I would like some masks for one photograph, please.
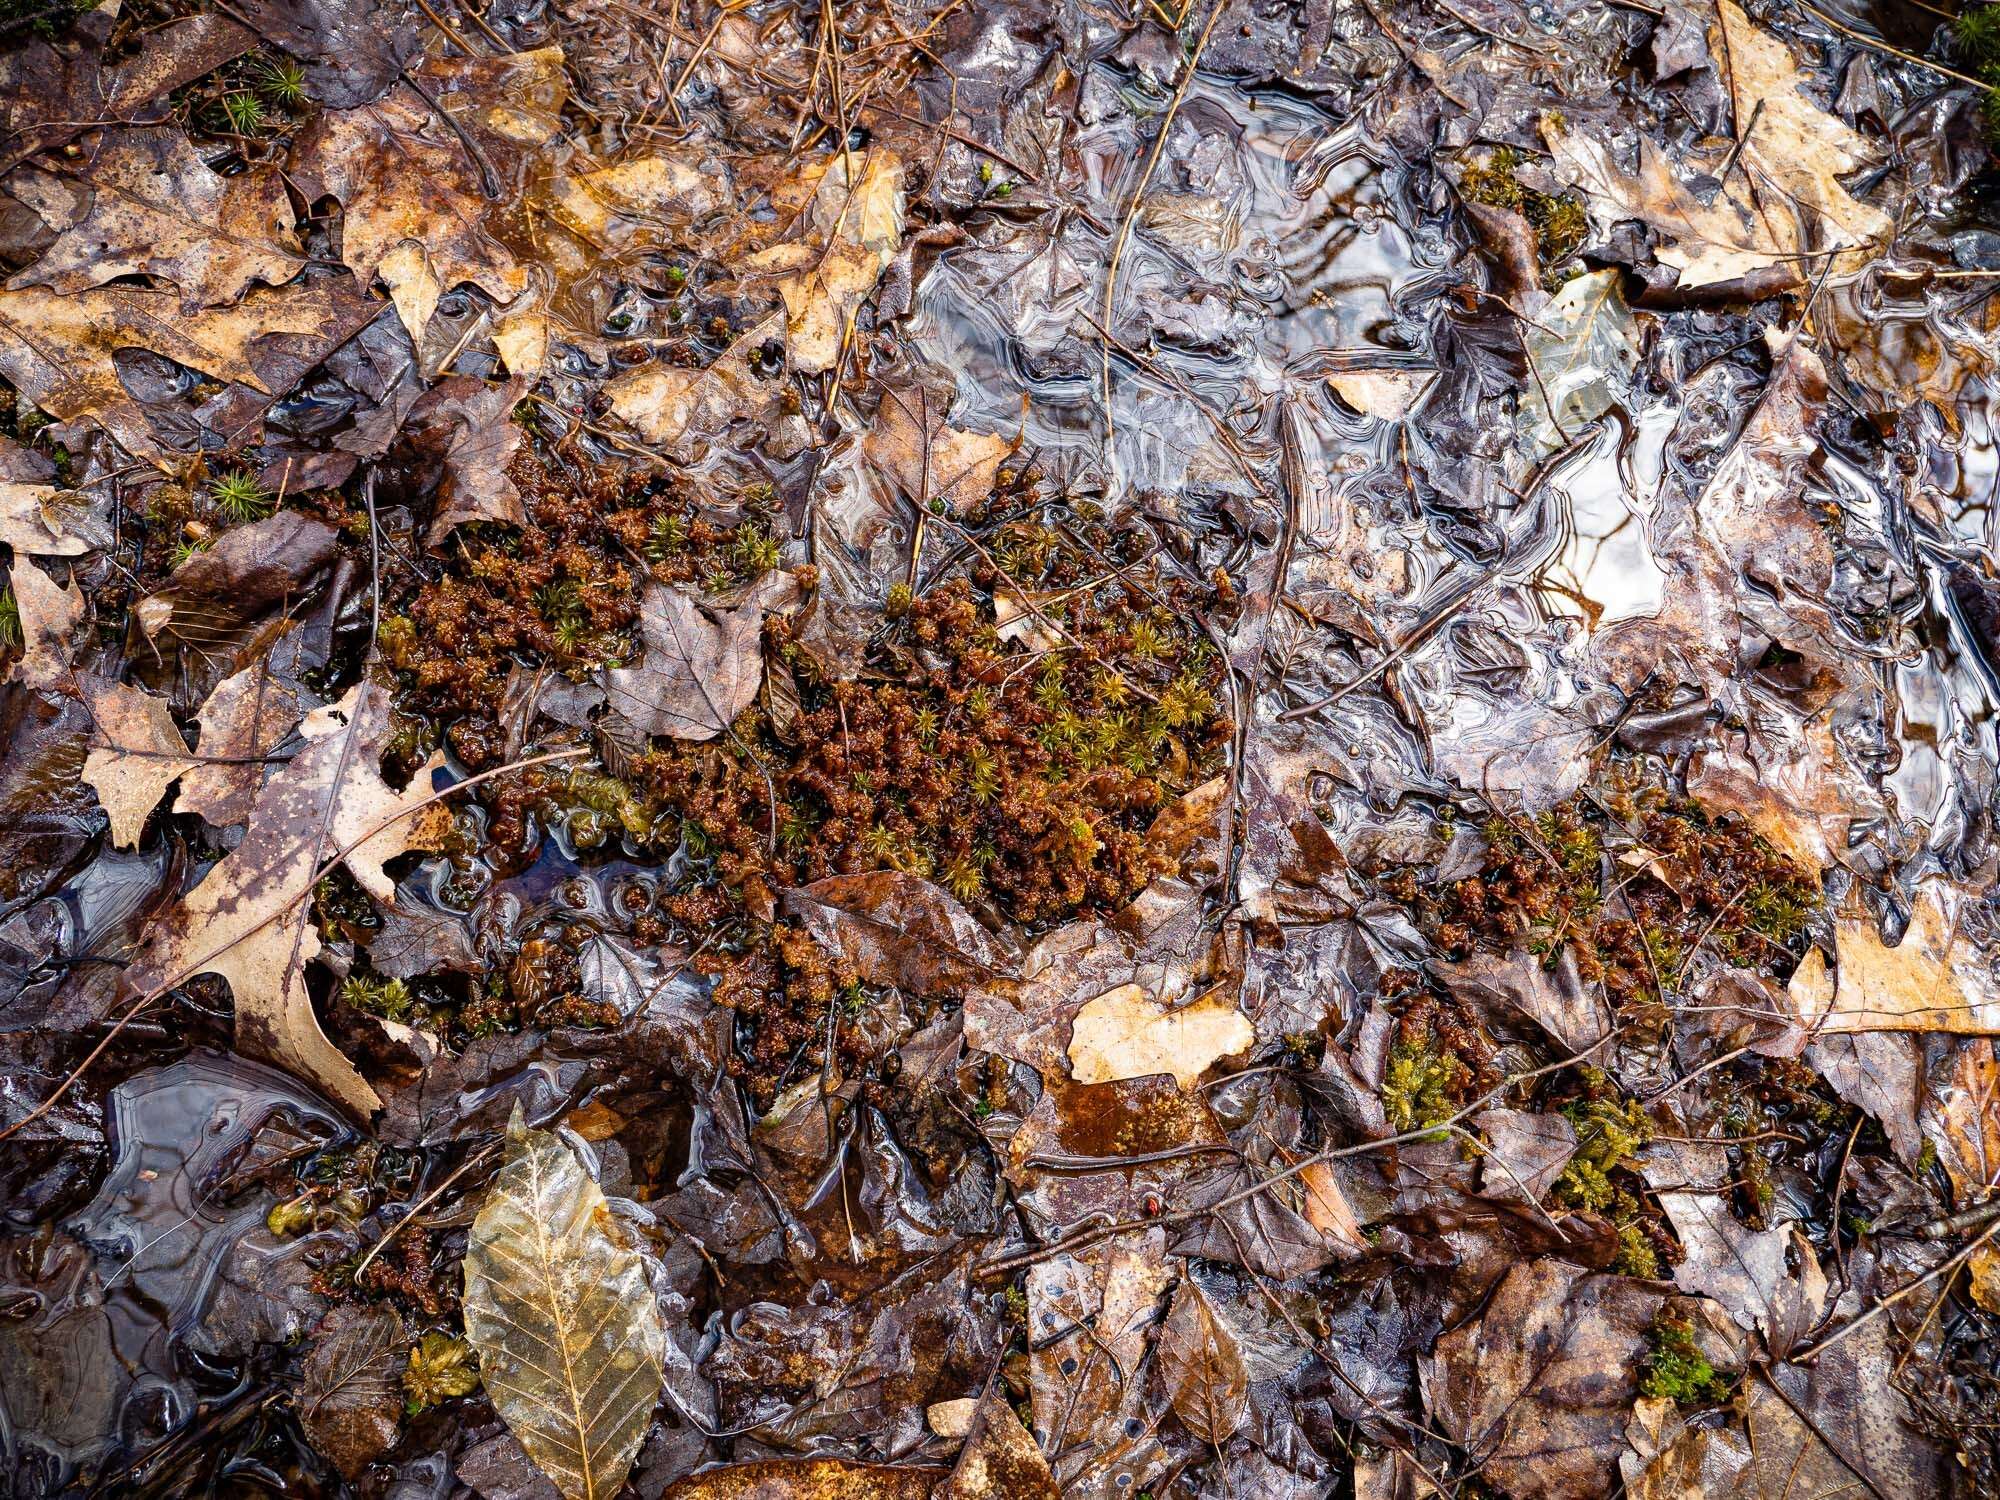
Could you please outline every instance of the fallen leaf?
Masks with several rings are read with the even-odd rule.
[[[75,170],[92,192],[89,210],[59,236],[33,265],[9,279],[8,287],[46,286],[63,293],[82,291],[134,274],[164,279],[182,291],[181,312],[189,315],[236,300],[254,281],[278,286],[305,266],[282,176],[274,166],[258,165],[226,177],[211,170],[178,127],[162,126],[108,132],[99,138],[94,154]]]
[[[1852,775],[1827,718],[1816,718],[1794,729],[1766,718],[1747,725],[1741,741],[1696,754],[1687,772],[1687,791],[1713,813],[1735,813],[1773,848],[1816,877],[1832,865],[1847,845],[1848,828],[1856,818],[1879,806],[1879,798]]]
[[[1139,984],[1125,984],[1086,1002],[1073,1017],[1068,1054],[1074,1079],[1084,1085],[1170,1073],[1184,1090],[1192,1087],[1218,1058],[1245,1051],[1255,1042],[1255,1029],[1230,1001],[1211,994],[1176,1009],[1155,1000]]]
[[[1967,1263],[1969,1291],[1976,1304],[1988,1313],[2000,1314],[2000,1251],[1982,1247],[1970,1257]]]
[[[1687,1255],[1673,1270],[1675,1283],[1686,1291],[1712,1297],[1744,1328],[1760,1331],[1774,1356],[1785,1357],[1821,1316],[1828,1283],[1810,1246],[1788,1221],[1757,1231],[1738,1220],[1721,1197],[1712,1193],[1661,1192],[1659,1198]]]
[[[964,1439],[970,1432],[974,1416],[981,1404],[979,1398],[965,1397],[934,1403],[926,1409],[926,1421],[932,1432],[937,1436],[949,1439]]]
[[[1581,433],[1624,397],[1639,360],[1638,324],[1620,292],[1621,271],[1609,269],[1574,277],[1540,309],[1522,334],[1532,376],[1522,390],[1523,407],[1528,414],[1530,447],[1538,454],[1553,452]]]
[[[259,762],[272,755],[297,727],[302,711],[296,688],[271,670],[268,658],[261,658],[223,681],[211,693],[196,716],[200,762],[184,776],[174,811],[198,814],[213,827],[224,828],[247,821],[270,766]]]
[[[781,907],[838,960],[839,972],[853,971],[863,983],[895,986],[913,997],[940,997],[1015,971],[1020,956],[1009,941],[990,932],[944,890],[929,881],[898,871],[879,871],[861,875],[834,876],[785,892]]]
[[[385,901],[394,889],[383,863],[437,835],[412,820],[432,795],[427,767],[400,793],[379,776],[380,751],[389,731],[389,701],[384,688],[359,684],[339,704],[310,714],[301,729],[307,744],[262,788],[241,843],[154,924],[123,979],[135,995],[212,971],[228,981],[235,1004],[238,1049],[293,1069],[363,1116],[381,1105],[378,1095],[322,1032],[304,981],[304,965],[321,951],[309,901],[320,863],[340,855],[362,888]]]
[[[421,452],[434,453],[441,468],[435,506],[426,541],[434,551],[456,526],[480,521],[519,527],[527,518],[521,494],[507,472],[524,439],[522,429],[513,420],[513,410],[527,391],[528,381],[521,376],[493,386],[469,376],[450,376],[431,388],[410,410],[406,430]]]
[[[1484,1136],[1486,1157],[1482,1167],[1481,1190],[1489,1196],[1511,1197],[1539,1204],[1578,1148],[1575,1126],[1558,1112],[1544,1114],[1501,1108],[1484,1110],[1471,1120]]]
[[[21,470],[18,478],[0,466],[0,541],[17,552],[31,555],[73,557],[91,550],[93,543],[82,536],[70,534],[68,526],[78,507],[63,501],[66,494],[73,503],[78,497]],[[30,456],[24,448],[18,450],[23,456]]]
[[[1612,1029],[1612,1017],[1598,988],[1583,983],[1569,949],[1565,948],[1552,969],[1541,956],[1520,948],[1503,955],[1479,950],[1463,961],[1443,961],[1434,966],[1439,981],[1458,998],[1505,1025],[1520,1017],[1535,1023],[1571,1055],[1601,1041]]]
[[[364,287],[382,279],[406,329],[419,346],[442,295],[458,285],[474,284],[498,302],[512,301],[527,286],[527,271],[486,226],[501,190],[498,174],[511,148],[538,147],[555,138],[565,90],[561,49],[549,47],[497,58],[432,56],[377,102],[322,112],[301,135],[293,151],[292,173],[309,197],[332,196],[342,203],[342,258]],[[457,122],[478,153],[432,108],[432,98]]]
[[[426,24],[397,0],[237,0],[242,13],[269,42],[304,62],[309,97],[331,108],[344,109],[373,102],[397,79],[406,64],[421,52]]]
[[[1516,1262],[1507,1272],[1477,1318],[1444,1334],[1420,1364],[1434,1421],[1447,1437],[1478,1454],[1487,1483],[1514,1500],[1593,1500],[1612,1492],[1624,1430],[1648,1348],[1647,1333],[1667,1297],[1653,1283],[1596,1273],[1553,1259]]]
[[[109,817],[113,845],[122,848],[135,848],[150,814],[172,782],[197,765],[173,717],[167,700],[126,684],[89,678],[81,685],[93,717],[92,744],[81,775],[92,786]]]
[[[913,390],[886,392],[875,424],[863,438],[862,451],[914,504],[926,508],[939,503],[960,516],[987,498],[1001,464],[1014,446],[1000,435],[958,429],[945,424],[946,402],[942,396],[921,385]]]
[[[933,1492],[932,1500],[1060,1500],[1062,1493],[1039,1446],[995,1387],[966,1414],[967,1440],[951,1473]]]
[[[649,443],[670,447],[685,441],[705,440],[721,434],[735,419],[754,417],[775,405],[780,389],[776,381],[759,377],[753,363],[766,343],[782,331],[782,318],[774,314],[740,337],[705,370],[689,370],[658,363],[641,364],[624,371],[606,383],[603,390],[613,412]]]
[[[35,37],[0,54],[0,173],[41,151],[61,145],[89,128],[135,120],[148,113],[158,99],[257,46],[255,33],[221,14],[209,13],[185,17],[135,36],[130,54],[113,67],[102,66],[101,53],[117,14],[107,10],[79,19],[58,43]]]
[[[79,585],[60,586],[25,557],[17,554],[10,569],[9,581],[18,609],[22,638],[22,657],[14,669],[14,679],[37,691],[48,692],[62,688],[70,681],[72,642],[85,611],[85,597]]]
[[[385,1306],[364,1304],[337,1306],[311,1338],[298,1399],[298,1417],[310,1441],[348,1480],[356,1480],[398,1440],[404,1403],[401,1375],[407,1361],[408,1345],[399,1317]]]
[[[609,669],[605,681],[609,701],[642,733],[701,742],[722,733],[756,699],[763,673],[761,638],[765,612],[794,596],[796,585],[786,573],[772,573],[735,604],[727,607],[706,607],[683,590],[651,581],[642,595],[640,625],[645,652],[638,667]]]
[[[1367,1242],[1360,1221],[1332,1169],[1326,1162],[1311,1161],[1298,1174],[1302,1198],[1301,1214],[1310,1226],[1351,1252],[1366,1250]]]
[[[569,1500],[604,1500],[620,1490],[663,1388],[666,1335],[641,1254],[623,1241],[601,1191],[568,1146],[551,1133],[526,1128],[518,1103],[508,1126],[506,1159],[473,1221],[465,1257],[464,1317],[467,1337],[478,1353],[485,1392],[535,1464]]]
[[[1374,369],[1351,370],[1327,375],[1327,383],[1347,405],[1362,414],[1387,422],[1401,421],[1426,394],[1439,378],[1435,370]]]
[[[1864,910],[1846,909],[1835,917],[1835,964],[1831,974],[1821,949],[1811,949],[1793,974],[1788,991],[1804,1026],[1819,1032],[1938,1031],[1971,1035],[2000,1035],[2000,984],[1962,926],[1965,907],[1976,899],[1947,881],[1935,878],[1919,885],[1912,897],[1910,918],[1900,944],[1884,943],[1876,920]]]
[[[1184,1274],[1159,1333],[1156,1354],[1170,1404],[1188,1430],[1203,1443],[1218,1446],[1234,1434],[1249,1417],[1248,1377],[1237,1338],[1193,1277]]]
[[[689,164],[669,157],[652,155],[556,173],[549,191],[549,213],[565,228],[584,237],[601,252],[623,248],[637,228],[651,224],[679,229],[720,206],[715,177]]]
[[[95,417],[131,454],[152,459],[163,451],[144,410],[120,381],[115,360],[121,349],[144,348],[208,375],[270,395],[262,365],[296,359],[301,337],[328,349],[348,335],[354,294],[352,284],[341,278],[254,289],[235,306],[186,315],[174,293],[119,284],[64,295],[40,286],[0,291],[0,373],[23,394],[59,421]]]

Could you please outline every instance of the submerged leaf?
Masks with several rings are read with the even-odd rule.
[[[383,1306],[338,1307],[312,1343],[299,1398],[299,1419],[311,1441],[348,1479],[354,1479],[396,1442],[404,1400],[401,1379],[406,1347],[400,1318]]]
[[[474,1222],[465,1261],[465,1321],[468,1338],[480,1356],[482,1378],[491,1401],[537,1466],[555,1482],[567,1500],[608,1500],[623,1483],[662,1391],[666,1336],[640,1254],[621,1241],[602,1193],[567,1145],[550,1133],[526,1128],[518,1106],[508,1128],[508,1157]]]
[[[1241,1349],[1233,1331],[1223,1322],[1210,1298],[1192,1278],[1183,1278],[1159,1335],[1157,1352],[1169,1400],[1176,1414],[1195,1436],[1211,1444],[1221,1444],[1240,1428],[1249,1415],[1248,1378]]]

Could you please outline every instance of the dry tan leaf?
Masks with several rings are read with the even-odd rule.
[[[1818,221],[1802,248],[1816,252],[1886,243],[1893,225],[1885,213],[1855,200],[1837,180],[1878,162],[1881,153],[1841,119],[1821,108],[1802,92],[1803,79],[1796,60],[1784,42],[1753,25],[1734,0],[1716,0],[1717,27],[1711,30],[1712,52],[1728,62],[1719,72],[1731,94],[1734,120],[1742,142],[1741,165],[1780,189],[1772,198],[1812,209]],[[1758,195],[1769,213],[1767,196]]]
[[[796,583],[786,574],[774,572],[731,608],[709,609],[681,590],[657,582],[648,584],[641,603],[641,631],[646,651],[638,667],[613,669],[605,675],[609,702],[644,733],[700,742],[722,733],[756,698],[763,671],[761,636],[764,614],[796,596]]]
[[[1437,372],[1425,370],[1374,369],[1344,371],[1326,376],[1327,383],[1348,406],[1363,414],[1387,422],[1401,421],[1437,380]]]
[[[52,691],[63,687],[70,679],[72,643],[85,609],[84,593],[79,585],[60,586],[25,557],[16,554],[8,577],[20,616],[23,656],[14,669],[15,679],[38,691]]]
[[[1967,1264],[1970,1291],[1975,1303],[1989,1313],[2000,1314],[2000,1251],[1983,1247],[1972,1255]]]
[[[666,1336],[642,1256],[621,1237],[602,1192],[567,1145],[551,1133],[527,1128],[517,1103],[507,1131],[507,1156],[472,1225],[465,1261],[464,1315],[467,1338],[478,1352],[485,1391],[530,1458],[568,1500],[609,1500],[623,1484],[663,1388]]]
[[[2000,986],[1961,926],[1961,908],[1974,898],[1943,880],[1922,883],[1913,895],[1911,915],[1901,942],[1893,947],[1883,941],[1878,925],[1866,911],[1846,910],[1835,919],[1835,968],[1831,975],[1821,949],[1810,950],[1791,978],[1789,993],[1804,1026],[1826,1032],[1937,1031],[1970,1035],[2000,1035]]]
[[[113,844],[119,848],[135,848],[150,814],[173,781],[198,765],[175,723],[167,700],[126,684],[90,679],[82,685],[93,719],[90,750],[81,775],[92,786],[109,818]]]
[[[305,335],[329,342],[346,335],[356,298],[352,285],[343,279],[252,290],[237,306],[186,316],[171,292],[117,285],[63,295],[40,286],[0,292],[0,375],[52,416],[65,421],[93,416],[132,454],[151,458],[161,452],[143,409],[118,378],[114,357],[123,349],[145,348],[212,376],[270,394],[261,369],[266,341],[297,343],[282,336]]]
[[[378,760],[389,729],[389,695],[376,684],[356,686],[339,704],[310,714],[301,729],[308,743],[267,783],[258,797],[242,842],[155,923],[124,978],[133,994],[210,972],[228,981],[236,1008],[237,1045],[242,1051],[289,1068],[320,1085],[349,1109],[364,1115],[380,1105],[377,1094],[321,1031],[304,979],[304,965],[321,951],[317,931],[310,919],[310,898],[319,863],[345,850],[344,863],[366,891],[386,903],[394,892],[383,863],[439,836],[413,816],[430,801],[430,764],[400,793],[381,780]]]
[[[705,370],[690,370],[654,363],[636,366],[614,377],[603,389],[612,411],[648,442],[665,446],[713,437],[738,418],[754,416],[774,405],[778,392],[775,382],[758,379],[751,362],[765,343],[783,331],[783,317],[774,313],[741,337]]]
[[[938,501],[961,515],[983,500],[991,490],[1001,464],[1013,448],[1013,443],[998,435],[947,426],[945,399],[926,387],[885,393],[875,424],[863,439],[863,452],[913,503],[926,508]]]
[[[1098,1083],[1170,1073],[1183,1089],[1191,1088],[1216,1059],[1246,1050],[1256,1040],[1253,1025],[1229,1002],[1211,994],[1177,1009],[1155,1000],[1139,984],[1125,984],[1086,1002],[1074,1017],[1068,1052],[1072,1074],[1079,1083]]]
[[[980,1404],[979,1398],[965,1397],[933,1403],[926,1410],[927,1423],[934,1434],[947,1439],[963,1439],[970,1432],[974,1415]]]
[[[67,534],[59,508],[52,503],[63,491],[54,485],[0,479],[0,540],[16,552],[40,556],[76,557],[89,550],[89,543],[80,537]]]
[[[1302,1215],[1311,1226],[1349,1250],[1364,1250],[1368,1246],[1360,1223],[1331,1167],[1324,1162],[1312,1161],[1302,1169],[1298,1178],[1302,1195]]]
[[[162,278],[182,290],[181,311],[190,314],[234,301],[252,282],[284,283],[305,266],[282,177],[274,166],[255,166],[227,178],[211,171],[178,127],[162,126],[108,132],[97,139],[94,155],[77,171],[93,192],[89,210],[55,240],[33,265],[11,278],[8,287],[46,286],[65,294],[136,274]]]
[[[230,827],[248,820],[268,767],[258,759],[272,754],[297,726],[302,712],[294,686],[270,672],[267,660],[262,658],[217,685],[195,718],[199,731],[198,749],[204,760],[184,777],[174,810],[198,814],[214,828]]]
[[[1249,1417],[1248,1378],[1240,1345],[1206,1293],[1190,1275],[1183,1277],[1160,1331],[1156,1351],[1170,1404],[1192,1434],[1205,1443],[1217,1446],[1233,1435]]]

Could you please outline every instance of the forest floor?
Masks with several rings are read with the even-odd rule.
[[[1268,1500],[1924,1499],[2000,1494],[2000,509],[1999,9],[1804,0],[746,0],[0,0],[0,1490],[10,1495]]]

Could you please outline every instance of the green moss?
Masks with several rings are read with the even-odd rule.
[[[1517,175],[1523,159],[1517,150],[1505,145],[1495,148],[1484,161],[1467,166],[1461,176],[1461,192],[1470,201],[1520,214],[1533,232],[1538,262],[1551,285],[1563,279],[1555,272],[1576,254],[1589,235],[1589,218],[1582,201],[1572,194],[1544,194],[1521,183]]]
[[[480,1374],[472,1349],[466,1340],[438,1332],[425,1333],[419,1344],[412,1349],[403,1378],[409,1414],[414,1415],[447,1399],[469,1395],[480,1386]]]
[[[408,985],[401,979],[383,979],[359,975],[350,977],[341,985],[341,998],[348,1004],[391,1021],[406,1022],[412,1019],[416,1003]]]
[[[1729,1377],[1717,1371],[1699,1349],[1692,1324],[1689,1320],[1663,1313],[1647,1333],[1651,1348],[1641,1389],[1646,1396],[1689,1405],[1712,1404],[1727,1398],[1733,1384]]]
[[[1651,1124],[1637,1100],[1620,1100],[1608,1078],[1600,1070],[1587,1066],[1581,1069],[1586,1095],[1563,1106],[1561,1111],[1574,1127],[1578,1140],[1577,1152],[1557,1180],[1552,1191],[1560,1202],[1577,1209],[1608,1214],[1631,1195],[1612,1181],[1612,1173],[1630,1167],[1639,1148],[1652,1136]]]
[[[1441,1053],[1433,1042],[1418,1046],[1399,1039],[1392,1046],[1381,1094],[1386,1118],[1396,1133],[1439,1126],[1457,1112],[1452,1090],[1464,1065]]]
[[[0,589],[0,650],[11,650],[23,645],[23,628],[18,598],[10,586]]]

